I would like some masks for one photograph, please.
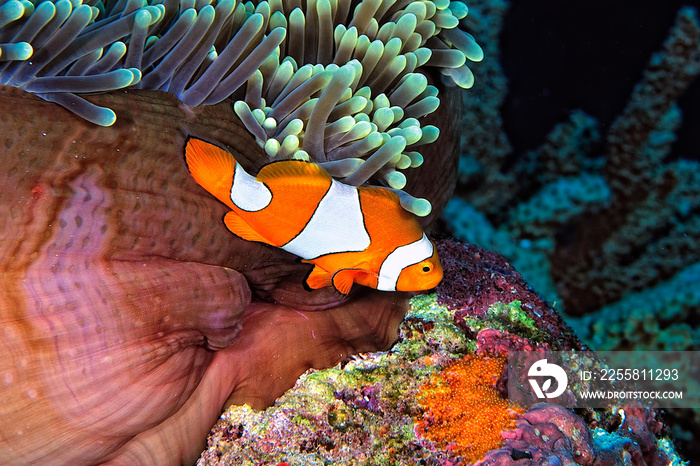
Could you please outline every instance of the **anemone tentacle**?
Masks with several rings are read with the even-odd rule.
[[[93,123],[105,126],[113,124],[117,116],[108,108],[96,106],[83,97],[87,94],[130,88],[162,90],[174,94],[186,105],[215,104],[231,97],[237,114],[270,158],[314,159],[347,183],[384,185],[400,191],[407,180],[399,171],[418,166],[423,162],[417,147],[437,139],[438,129],[421,125],[419,119],[435,111],[439,104],[438,92],[420,71],[420,67],[435,67],[462,87],[471,87],[474,78],[465,62],[481,60],[483,53],[473,37],[459,26],[469,10],[463,2],[442,0],[398,1],[363,0],[356,3],[342,0],[178,0],[5,0],[0,6],[0,83],[23,89],[62,106]],[[430,213],[426,203],[401,196],[405,207],[419,215]]]

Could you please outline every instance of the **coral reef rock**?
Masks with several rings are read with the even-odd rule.
[[[252,464],[327,465],[423,464],[428,465],[488,464],[513,465],[575,464],[596,465],[643,465],[682,464],[656,412],[633,404],[606,410],[572,411],[553,404],[536,404],[526,411],[511,410],[513,423],[506,423],[497,440],[481,458],[467,458],[457,442],[434,441],[428,433],[435,416],[425,390],[445,389],[442,396],[450,397],[448,386],[459,387],[459,371],[453,368],[466,358],[485,368],[483,384],[503,401],[503,375],[494,365],[510,350],[579,349],[584,347],[558,317],[526,285],[518,273],[500,256],[446,238],[437,242],[445,266],[446,278],[434,293],[416,295],[400,328],[399,341],[389,351],[358,354],[330,369],[308,371],[270,408],[257,411],[246,405],[228,407],[214,427],[197,465]],[[457,403],[441,405],[446,411],[452,409],[456,417],[467,410]],[[468,284],[478,290],[470,301],[460,289]],[[461,427],[476,430],[470,434],[480,436],[481,427],[465,422]],[[443,383],[451,376],[454,383]]]

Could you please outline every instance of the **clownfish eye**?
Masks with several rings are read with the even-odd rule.
[[[431,271],[432,269],[433,268],[429,265],[424,265],[422,268],[422,272],[427,273]]]

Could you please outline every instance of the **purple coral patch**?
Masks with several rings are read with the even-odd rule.
[[[583,345],[553,309],[540,299],[522,277],[507,261],[504,257],[469,244],[465,244],[452,239],[445,239],[435,242],[443,267],[445,277],[437,289],[439,303],[455,310],[455,323],[469,335],[473,331],[465,324],[464,317],[484,317],[490,306],[497,302],[510,303],[518,299],[522,304],[522,309],[534,320],[537,327],[551,335],[550,344],[555,348],[578,350],[585,349]]]
[[[336,393],[336,398],[341,400],[354,408],[367,410],[373,413],[382,415],[384,414],[382,409],[380,400],[378,396],[380,389],[375,385],[368,385],[360,388],[346,389]]]
[[[504,431],[505,445],[501,448],[490,452],[476,465],[510,465],[514,464],[535,465],[562,465],[573,464],[603,466],[609,466],[627,464],[640,466],[669,464],[669,459],[663,452],[658,450],[654,433],[660,431],[661,423],[656,420],[653,411],[633,405],[624,407],[625,421],[621,427],[609,434],[616,439],[604,448],[597,447],[583,418],[571,411],[558,405],[547,403],[542,403],[534,406],[520,417],[517,427],[514,431]],[[525,458],[529,461],[515,463]]]

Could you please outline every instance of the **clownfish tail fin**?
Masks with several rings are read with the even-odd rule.
[[[199,139],[193,138],[189,138],[186,144],[185,153],[185,161],[190,172],[196,182],[209,192],[224,202],[228,200],[234,172],[235,172],[237,163],[231,154],[216,146]]]

